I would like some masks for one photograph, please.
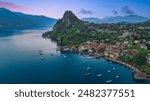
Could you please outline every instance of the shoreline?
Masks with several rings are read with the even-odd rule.
[[[142,72],[137,68],[131,65],[121,61],[110,58],[105,56],[101,56],[100,54],[87,52],[81,52],[77,50],[73,50],[69,47],[64,46],[60,46],[60,49],[59,49],[61,53],[66,53],[70,52],[78,54],[87,54],[91,56],[92,56],[97,59],[102,58],[112,62],[116,63],[125,67],[128,69],[132,70],[133,75],[133,79],[140,81],[150,81],[150,78],[148,78],[145,76],[147,75]]]

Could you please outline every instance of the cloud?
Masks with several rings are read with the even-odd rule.
[[[131,15],[135,14],[133,10],[132,10],[127,6],[123,6],[121,9],[121,13],[127,15]]]
[[[78,12],[81,14],[93,14],[93,11],[88,10],[84,9],[82,9]]]
[[[22,6],[12,3],[8,2],[0,1],[0,7],[3,7],[10,10],[17,11],[27,11],[31,10],[31,8]]]
[[[118,15],[118,12],[116,10],[112,10],[113,15]]]

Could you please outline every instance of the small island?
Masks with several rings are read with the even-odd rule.
[[[110,61],[110,62],[114,62],[123,65],[127,68],[131,69],[133,71],[133,75],[134,79],[139,80],[145,81],[150,80],[150,27],[150,23],[149,21],[142,23],[118,23],[114,24],[114,23],[109,24],[107,23],[99,24],[86,22],[79,19],[70,11],[66,11],[62,19],[59,19],[54,26],[52,31],[45,32],[43,35],[44,38],[51,38],[51,40],[55,41],[60,45],[60,49],[62,52],[69,51],[75,52],[78,53],[85,53],[93,56],[97,58],[102,57]]]

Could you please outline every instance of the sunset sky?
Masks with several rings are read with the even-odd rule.
[[[0,7],[3,7],[13,11],[21,12],[36,15],[43,15],[54,18],[61,18],[66,10],[70,10],[74,12],[79,18],[90,17],[94,17],[103,18],[109,16],[117,16],[122,15],[120,16],[128,15],[132,15],[134,14],[139,15],[150,18],[150,0],[0,0]]]

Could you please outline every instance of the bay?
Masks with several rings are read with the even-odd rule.
[[[114,84],[132,84],[147,83],[145,82],[138,82],[133,79],[133,75],[131,71],[127,69],[123,66],[118,65],[114,63],[110,63],[109,61],[103,59],[87,58],[90,56],[86,56],[72,53],[66,54],[62,54],[58,51],[57,50],[58,46],[56,42],[51,41],[50,39],[46,39],[42,38],[42,33],[50,29],[45,28],[43,29],[34,29],[24,30],[17,32],[16,32],[11,35],[0,37],[0,84],[105,84],[107,80],[108,81],[112,80],[113,85]],[[87,70],[88,66],[91,69]],[[89,73],[91,74],[87,76],[88,72]],[[97,76],[100,75],[101,73],[101,76]]]

